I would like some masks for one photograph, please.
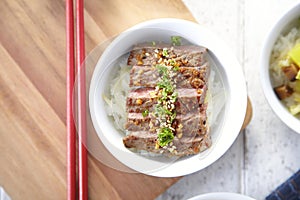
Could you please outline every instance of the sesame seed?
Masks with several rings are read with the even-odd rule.
[[[158,63],[161,63],[162,62],[162,58],[161,57],[158,61]]]

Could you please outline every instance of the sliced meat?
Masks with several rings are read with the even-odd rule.
[[[281,68],[283,72],[287,78],[288,80],[293,81],[294,81],[296,77],[299,70],[297,66],[296,65],[292,63],[290,66],[284,67]]]
[[[173,79],[177,88],[203,88],[203,87],[206,83],[208,78],[209,72],[207,63],[205,63],[205,64],[199,67],[180,67],[177,74],[173,77]],[[130,87],[155,87],[160,78],[159,72],[155,66],[136,66],[136,65],[131,68],[130,75]]]
[[[179,114],[187,114],[191,112],[197,111],[198,113],[199,109],[197,108],[200,108],[204,106],[205,97],[206,97],[207,86],[205,86],[201,89],[179,89],[178,92],[178,97],[176,103],[175,102],[176,112]]]
[[[180,66],[192,67],[196,67],[201,66],[206,62],[206,57],[207,49],[199,46],[171,46],[168,44],[161,44],[154,46],[147,44],[142,44],[134,47],[134,48],[130,53],[128,60],[128,65],[132,65],[132,66],[136,65],[140,66],[141,65],[146,65],[150,66],[155,65],[160,63],[160,59],[166,57],[163,54],[163,48],[167,48],[168,52],[168,57],[166,58],[171,58],[180,63]]]
[[[153,88],[137,88],[139,89],[134,89],[129,92],[126,103],[128,113],[129,112],[135,112],[140,113],[146,110],[150,112],[154,112],[154,105],[157,104],[157,97],[151,95],[151,94],[155,94],[155,89]],[[179,89],[177,90],[178,94],[177,100],[175,104],[176,113],[179,114],[185,114],[191,112],[193,112],[199,108],[202,103],[203,105],[206,92],[207,91],[206,86],[202,86],[204,87],[201,89]]]
[[[274,88],[276,94],[280,100],[282,100],[292,95],[293,93],[293,89],[287,85],[282,85]]]
[[[205,134],[207,129],[206,120],[206,113],[204,109],[202,109],[202,111],[190,113],[183,115],[177,115],[172,126],[177,131],[175,131],[179,138],[189,136],[187,137],[192,137],[192,136]],[[140,113],[128,113],[127,122],[125,126],[126,130],[131,131],[143,131],[156,132],[160,125],[159,121],[157,120],[155,116],[151,115],[145,116],[145,117]]]
[[[129,134],[123,140],[124,145],[128,148],[132,148],[167,155],[183,156],[187,155],[196,154],[206,149],[211,146],[211,140],[209,134],[209,129],[207,123],[205,96],[207,91],[207,83],[210,70],[207,60],[207,49],[202,47],[190,45],[188,46],[173,46],[163,43],[153,46],[146,44],[140,44],[134,47],[129,56],[127,64],[132,66],[130,73],[130,84],[131,90],[127,96],[126,107],[128,113],[127,120],[125,127]],[[175,90],[178,94],[175,106],[176,117],[172,123],[167,125],[172,127],[174,138],[172,142],[163,147],[157,146],[157,134],[162,127],[165,127],[168,120],[161,116],[155,116],[155,110],[158,104],[158,97],[155,89],[158,83],[161,79],[161,75],[157,69],[157,65],[167,65],[175,68],[171,71],[172,83],[176,85]],[[162,102],[161,105],[166,105],[166,102]],[[166,118],[170,119],[171,115]],[[170,106],[175,104],[168,104]]]
[[[133,148],[137,150],[146,150],[150,152],[163,154],[173,156],[179,156],[179,157],[183,156],[196,154],[205,150],[211,146],[211,138],[207,135],[203,135],[195,137],[187,137],[179,139],[180,138],[175,137],[173,141],[165,148],[156,148],[157,134],[155,133],[150,133],[146,131],[141,131],[137,132],[132,132],[123,139],[124,145],[128,148]]]

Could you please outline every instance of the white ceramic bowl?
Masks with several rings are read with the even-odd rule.
[[[281,16],[273,27],[270,31],[264,44],[263,47],[260,60],[260,70],[261,80],[263,88],[264,93],[269,104],[278,117],[289,127],[295,131],[300,134],[300,121],[288,112],[286,108],[279,100],[276,95],[271,84],[269,68],[270,64],[270,56],[274,45],[278,38],[281,33],[286,33],[295,24],[296,20],[299,20],[300,14],[300,2],[294,6]]]
[[[153,176],[164,177],[173,177],[186,175],[202,169],[210,165],[223,155],[229,148],[235,140],[241,128],[245,115],[247,103],[247,99],[246,86],[242,70],[235,56],[231,51],[229,47],[212,32],[197,24],[189,21],[174,19],[157,19],[141,23],[135,26],[121,34],[110,44],[102,55],[95,68],[91,82],[89,94],[89,103],[92,121],[95,129],[104,146],[109,150],[112,155],[125,165],[139,172]],[[226,100],[223,112],[220,114],[221,118],[220,123],[212,129],[212,146],[207,150],[194,156],[187,157],[177,160],[171,160],[167,161],[157,157],[150,158],[141,156],[125,148],[122,141],[124,134],[119,132],[115,127],[112,121],[107,115],[104,101],[101,97],[107,90],[113,65],[111,61],[129,52],[135,44],[147,41],[159,41],[170,42],[171,35],[179,35],[194,44],[207,47],[210,53],[217,65],[217,69],[224,82],[224,86],[226,93]]]
[[[199,195],[189,199],[187,200],[256,200],[252,198],[247,196],[235,193],[221,192],[217,192],[219,193],[210,193]]]

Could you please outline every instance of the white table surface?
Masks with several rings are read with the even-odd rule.
[[[193,174],[184,177],[160,196],[156,200],[169,200],[186,199],[201,194],[213,192],[231,192],[244,194],[252,197],[258,200],[263,199],[274,189],[288,178],[300,168],[300,135],[290,129],[284,124],[280,120],[273,112],[269,106],[264,96],[260,82],[259,75],[259,58],[264,39],[271,28],[279,17],[290,7],[300,1],[298,0],[237,0],[183,0],[196,19],[199,24],[207,27],[216,32],[234,51],[244,70],[248,88],[248,94],[251,99],[253,107],[253,117],[251,122],[245,131],[241,132],[239,136],[227,153],[213,164],[205,169]]]

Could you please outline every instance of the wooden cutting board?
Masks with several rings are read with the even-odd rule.
[[[33,0],[29,1],[23,0],[0,0],[0,7],[0,141],[0,184],[14,200],[21,199],[66,199],[66,122],[66,84],[65,31],[65,2],[61,0]],[[173,17],[194,20],[192,16],[180,0],[85,0],[85,18],[86,50],[87,54],[98,44],[116,35],[135,24],[149,19],[165,17]],[[153,199],[163,192],[179,178],[157,178],[139,174],[128,174],[111,169],[103,165],[90,155],[88,159],[89,181],[89,199]]]

